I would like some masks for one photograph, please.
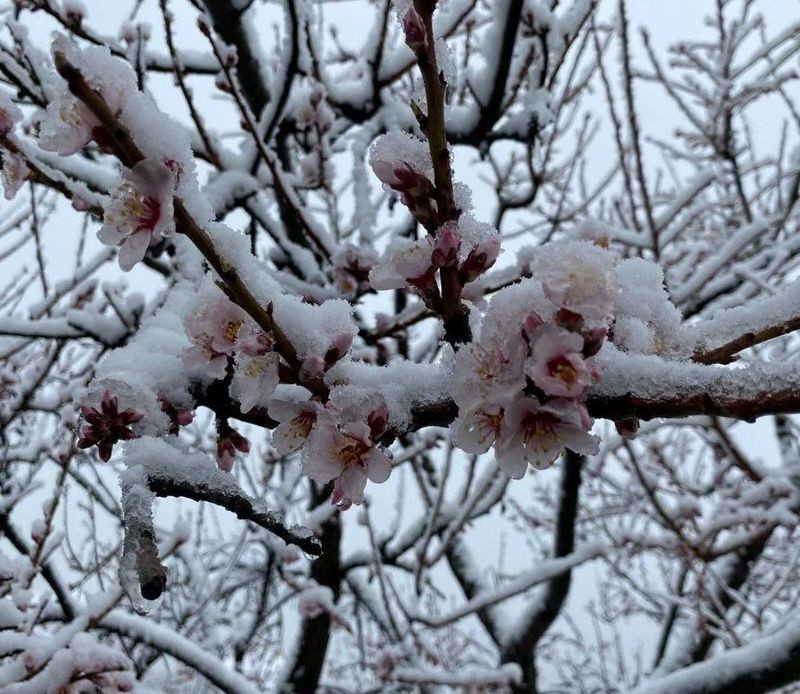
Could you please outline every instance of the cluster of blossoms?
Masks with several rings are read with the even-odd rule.
[[[537,468],[549,467],[565,448],[587,455],[597,452],[597,439],[589,433],[593,423],[585,407],[586,391],[601,377],[594,358],[605,340],[617,290],[614,254],[588,242],[572,241],[544,245],[537,254],[533,278],[501,291],[493,298],[482,324],[479,338],[460,350],[455,360],[451,393],[460,410],[453,428],[454,443],[469,453],[484,453],[493,446],[499,466],[513,478],[522,478],[529,464]]]
[[[437,294],[435,283],[436,272],[443,268],[456,268],[461,287],[477,278],[494,265],[500,251],[500,236],[491,225],[478,222],[468,214],[461,214],[457,220],[448,220],[441,223],[435,193],[430,155],[424,142],[407,133],[392,131],[377,139],[371,150],[370,164],[375,174],[384,185],[399,194],[401,201],[418,221],[428,230],[429,235],[421,239],[396,238],[389,244],[384,255],[371,271],[369,277],[372,288],[380,290],[410,287],[417,291],[426,303]]]
[[[137,438],[137,433],[130,426],[141,421],[144,416],[142,412],[132,409],[120,410],[118,400],[107,389],[103,395],[99,408],[86,404],[81,407],[80,411],[87,425],[81,432],[77,445],[81,450],[97,445],[99,457],[104,461],[108,461],[111,456],[113,445],[118,442]]]
[[[107,462],[111,456],[114,444],[138,438],[144,433],[147,406],[140,393],[108,380],[97,405],[88,404],[93,401],[91,394],[80,408],[80,413],[85,423],[76,445],[82,449],[97,447],[100,459]],[[181,427],[190,424],[195,416],[192,410],[177,406],[166,397],[158,396],[158,408],[163,415],[166,431],[170,434],[176,435]],[[110,387],[119,393],[113,394]]]
[[[279,454],[285,455],[302,448],[301,458],[304,473],[321,484],[334,483],[331,501],[343,510],[362,502],[367,479],[377,484],[384,482],[389,478],[392,466],[390,453],[378,442],[387,431],[389,410],[384,399],[377,391],[367,391],[353,386],[334,387],[325,406],[311,399],[300,402],[274,399],[269,406],[269,414],[280,424],[273,433],[272,444]]]
[[[456,267],[462,287],[477,278],[494,264],[500,252],[500,239],[495,229],[488,224],[479,223],[468,215],[462,215],[458,222],[447,222],[438,229],[436,235],[414,241],[404,238],[396,238],[389,245],[384,255],[371,271],[369,277],[372,287],[379,290],[412,287],[424,298],[433,286],[436,271],[444,267]]]

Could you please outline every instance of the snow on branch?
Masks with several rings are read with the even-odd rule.
[[[287,526],[280,514],[267,508],[264,503],[250,497],[241,489],[232,476],[221,470],[204,454],[186,452],[164,440],[145,437],[127,443],[123,457],[128,469],[121,474],[125,540],[120,570],[122,583],[135,605],[142,605],[141,597],[148,601],[156,600],[163,593],[167,578],[166,570],[159,561],[152,519],[152,504],[156,496],[185,498],[212,503],[234,513],[238,518],[252,522],[267,530],[288,544],[292,544],[311,555],[320,554],[320,543],[309,530]]]
[[[669,694],[676,691],[685,694],[721,694],[731,692],[747,692],[751,694],[774,691],[797,680],[800,675],[800,618],[794,616],[772,633],[756,639],[750,643],[718,654],[703,662],[690,665],[663,677],[647,679],[631,694]]]

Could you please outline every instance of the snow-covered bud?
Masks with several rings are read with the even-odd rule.
[[[540,315],[536,312],[532,311],[525,318],[522,325],[521,331],[523,339],[530,344],[535,338],[544,324],[544,321]]]
[[[224,63],[228,68],[232,68],[236,66],[238,62],[238,53],[236,47],[232,45],[228,45],[223,47],[221,51]]]
[[[301,382],[310,382],[319,380],[323,377],[325,369],[325,360],[318,355],[311,354],[303,359],[300,367],[299,374]]]
[[[87,14],[86,6],[79,0],[63,0],[62,8],[67,22],[76,26],[80,26],[80,25]]]
[[[425,26],[422,18],[413,4],[403,17],[402,24],[406,43],[416,54],[423,50],[427,45],[427,38]]]
[[[480,243],[473,248],[459,269],[459,273],[462,284],[465,284],[474,280],[487,270],[493,266],[496,261],[500,251],[500,242],[499,238],[491,238]]]
[[[283,550],[281,555],[281,559],[282,563],[286,565],[290,565],[300,560],[302,556],[300,550],[296,546],[292,545],[287,545]]]
[[[198,16],[197,21],[198,28],[204,36],[210,36],[212,32],[212,25],[209,17],[203,14]]]
[[[584,334],[584,341],[583,356],[587,358],[594,356],[599,352],[607,336],[608,331],[605,326],[601,326],[592,329]]]
[[[559,308],[556,312],[554,316],[555,323],[559,326],[567,330],[574,332],[579,332],[583,329],[584,323],[583,317],[578,313],[566,308]]]
[[[381,651],[375,663],[375,672],[377,676],[381,681],[386,682],[390,680],[399,661],[397,652],[394,649],[388,648]]]
[[[336,336],[336,337],[325,355],[324,364],[326,370],[332,366],[346,355],[352,344],[353,336],[348,333],[343,333]]]
[[[221,91],[228,93],[232,91],[231,85],[227,77],[224,73],[220,72],[215,77],[215,87]],[[247,129],[247,124],[243,120],[241,124],[243,129]]]
[[[75,195],[72,199],[72,205],[73,209],[77,211],[82,212],[88,211],[91,207],[91,203],[79,196]]]
[[[431,261],[434,267],[443,267],[452,266],[457,261],[461,240],[460,233],[456,222],[448,222],[437,231],[434,243],[431,257]]]

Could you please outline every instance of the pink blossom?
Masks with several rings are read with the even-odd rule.
[[[468,409],[474,406],[484,406],[488,403],[503,405],[513,399],[526,386],[522,370],[524,346],[521,340],[511,340],[504,342],[497,340],[485,345],[479,342],[473,342],[460,349],[455,359],[450,392],[460,409]]]
[[[481,454],[488,451],[500,434],[503,417],[503,409],[500,405],[488,404],[484,406],[477,406],[460,412],[453,424],[451,431],[455,445],[465,452],[472,454]]]
[[[500,435],[495,447],[495,454],[499,465],[511,478],[518,479],[523,477],[529,464],[539,469],[548,468],[559,456],[565,447],[579,454],[590,455],[597,453],[598,440],[586,431],[591,427],[591,420],[582,405],[569,400],[555,398],[543,406],[535,397],[525,397],[517,400],[508,407],[503,418]]]
[[[209,301],[185,320],[185,326],[187,334],[194,344],[184,355],[184,362],[191,367],[203,367],[206,373],[213,378],[219,379],[224,378],[229,356],[233,354],[241,330],[248,318],[247,314],[238,306],[224,297],[220,297]]]
[[[0,172],[0,179],[3,185],[5,198],[9,200],[13,199],[29,177],[30,171],[24,158],[7,150],[0,150],[0,155],[2,158],[2,169]]]
[[[531,357],[525,363],[525,373],[531,377],[536,385],[549,395],[571,398],[579,398],[593,381],[592,375],[581,354],[584,344],[583,338],[579,335],[557,327],[548,327],[540,334],[533,344]]]
[[[241,412],[247,413],[261,401],[269,398],[272,394],[279,382],[279,358],[276,352],[268,352],[264,354],[249,355],[243,351],[236,354],[234,361],[234,372],[231,383],[230,390],[231,396],[239,402]]]
[[[432,248],[430,239],[426,237],[418,241],[414,241],[404,238],[396,238],[389,245],[384,255],[373,268],[369,275],[370,284],[376,290],[405,288],[408,284],[422,277],[432,269]]]
[[[386,450],[374,445],[371,438],[369,425],[352,421],[338,427],[332,416],[327,414],[319,417],[309,439],[303,449],[303,470],[312,479],[323,484],[335,479],[332,501],[343,509],[361,503],[367,480],[379,483],[386,482],[391,472],[391,460]]]
[[[456,222],[448,222],[437,231],[433,246],[431,257],[431,262],[434,267],[444,267],[453,265],[456,261],[461,243],[461,236]]]
[[[4,92],[0,92],[0,137],[4,137],[8,135],[17,123],[21,121],[23,116],[22,112],[11,100]]]
[[[173,199],[175,179],[171,170],[160,161],[152,159],[145,159],[136,164],[133,168],[124,172],[122,182],[112,194],[111,203],[106,207],[104,223],[97,235],[102,244],[120,246],[119,261],[121,269],[128,271],[143,258],[150,244],[157,241],[174,230],[173,209]]]
[[[67,156],[78,152],[94,139],[102,149],[108,149],[110,143],[106,129],[98,118],[79,100],[70,93],[65,86],[47,106],[46,110],[38,112],[33,121],[38,132],[38,142],[43,149]],[[105,90],[104,96],[111,109],[116,112],[121,108],[124,99],[120,90]]]
[[[269,416],[280,423],[272,433],[272,445],[280,455],[286,455],[299,449],[308,438],[317,419],[318,414],[321,408],[317,401],[294,402],[274,399],[268,405]]]
[[[564,241],[556,243],[552,242],[544,245],[537,251],[534,272],[541,280],[547,298],[560,308],[564,308],[581,316],[589,324],[604,323],[611,314],[617,291],[617,285],[615,269],[616,257],[613,253],[598,246],[584,241]]]

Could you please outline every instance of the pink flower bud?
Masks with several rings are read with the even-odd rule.
[[[381,436],[386,430],[388,423],[388,407],[385,402],[383,402],[370,413],[366,419],[370,429],[371,438],[375,440]]]
[[[477,278],[484,272],[493,266],[500,252],[500,239],[495,237],[482,242],[475,246],[462,265],[460,269],[462,284],[465,284]]]
[[[218,431],[217,446],[217,464],[220,469],[226,472],[230,472],[232,470],[237,450],[243,453],[248,453],[250,450],[250,443],[248,439],[240,434],[223,420],[219,420],[217,427]]]
[[[327,352],[324,360],[326,369],[329,368],[344,357],[352,345],[353,335],[346,333],[342,333],[336,337]]]
[[[599,351],[607,335],[607,328],[604,326],[600,326],[592,329],[584,334],[584,343],[583,354],[586,358],[596,355]]]
[[[539,314],[533,311],[524,319],[521,331],[524,339],[530,344],[535,338],[540,329],[544,325],[544,321]]]
[[[318,355],[310,355],[303,359],[300,369],[300,380],[305,382],[317,380],[323,377],[325,366],[325,360]]]
[[[584,323],[582,316],[579,314],[566,308],[560,308],[555,315],[555,320],[556,324],[565,329],[574,332],[578,332],[582,330]]]
[[[432,264],[436,267],[443,267],[452,266],[457,261],[458,253],[461,243],[461,236],[456,222],[448,222],[438,230],[435,239],[431,259]]]
[[[416,53],[425,48],[427,44],[427,39],[425,26],[421,16],[413,5],[405,14],[402,21],[402,25],[407,45]]]

